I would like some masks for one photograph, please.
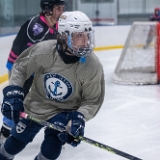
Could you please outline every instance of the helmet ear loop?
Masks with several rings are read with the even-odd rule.
[[[49,5],[45,5],[43,11],[44,15],[47,16],[51,16],[52,14],[52,9]]]
[[[67,37],[67,45],[66,50],[69,51],[67,49],[69,48],[71,54],[73,54],[72,41],[71,36],[69,34]]]
[[[51,11],[47,9],[44,11],[43,12],[46,18],[47,16],[47,19],[50,15],[51,17],[51,12],[50,14]]]
[[[72,47],[71,42],[71,36],[68,35],[68,40],[67,38],[68,42],[67,40],[68,46],[70,49]]]

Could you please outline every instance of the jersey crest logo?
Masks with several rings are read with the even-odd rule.
[[[40,34],[42,31],[43,33],[43,29],[42,25],[41,25],[37,23],[35,23],[35,25],[33,27],[34,36],[36,36]]]
[[[21,122],[18,122],[17,126],[16,127],[16,131],[17,133],[21,133],[25,130],[26,126],[26,125]]]
[[[50,99],[58,101],[62,101],[68,98],[72,93],[73,89],[72,85],[69,81],[69,80],[59,74],[54,73],[56,74],[54,74],[48,73],[44,75],[44,85],[47,97]]]

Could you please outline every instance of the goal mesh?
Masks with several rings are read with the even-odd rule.
[[[113,75],[113,81],[117,83],[128,84],[156,84],[158,83],[159,75],[159,52],[159,36],[160,32],[159,28],[159,23],[157,22],[134,22],[131,27],[130,31],[123,49],[119,60]]]

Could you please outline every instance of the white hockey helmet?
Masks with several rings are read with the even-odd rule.
[[[95,45],[94,42],[94,35],[93,26],[91,20],[82,12],[78,11],[74,11],[72,12],[65,12],[60,16],[58,24],[58,31],[61,36],[62,39],[65,40],[65,41],[67,45],[74,55],[78,56],[79,57],[84,57],[91,53],[93,50]],[[74,33],[81,34],[85,39],[86,43],[85,47],[79,46],[75,46],[73,39],[73,34],[76,34]]]

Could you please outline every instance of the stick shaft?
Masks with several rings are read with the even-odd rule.
[[[82,141],[97,147],[108,151],[123,157],[131,160],[143,160],[139,158],[124,152],[109,146],[96,141],[88,138],[86,137],[78,136],[80,137],[75,137],[78,139]],[[23,112],[21,112],[20,115],[20,117],[31,120],[37,123],[42,125],[43,126],[49,127],[49,128],[57,130],[61,132],[65,131],[65,130],[53,124],[43,120],[38,119]]]

